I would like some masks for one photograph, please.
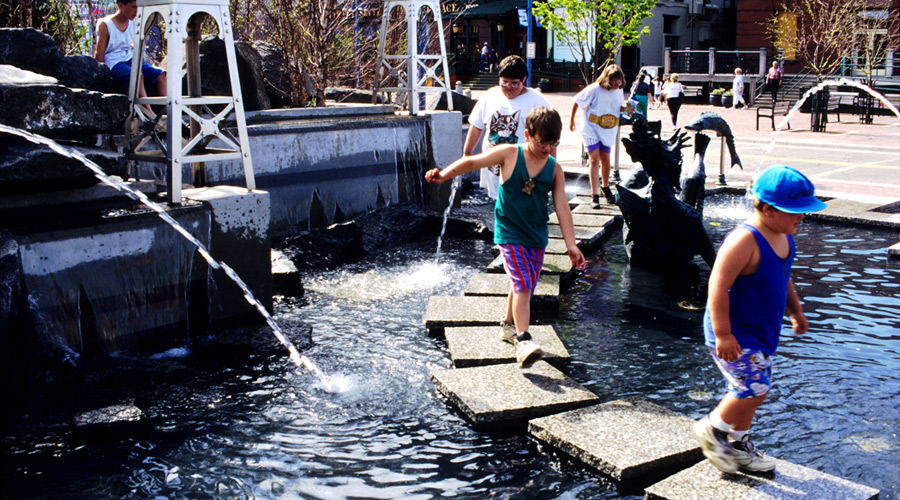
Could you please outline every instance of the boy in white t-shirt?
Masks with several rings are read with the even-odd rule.
[[[464,156],[471,156],[484,134],[481,152],[486,152],[491,148],[500,144],[522,144],[526,142],[525,133],[525,119],[531,110],[538,107],[552,107],[542,94],[524,85],[528,75],[526,62],[516,54],[505,58],[500,62],[499,77],[499,85],[490,89],[478,100],[469,117],[470,126],[466,138],[463,151]],[[480,185],[487,190],[488,195],[493,199],[498,198],[499,174],[499,165],[480,170]],[[555,158],[556,150],[555,146],[551,153]]]
[[[625,107],[624,94],[622,88],[624,81],[624,73],[618,65],[611,64],[603,71],[598,80],[585,88],[575,96],[570,117],[570,131],[576,131],[575,116],[580,107],[584,112],[584,120],[581,132],[586,150],[590,158],[590,181],[592,197],[591,208],[600,208],[599,191],[602,191],[607,203],[614,204],[616,199],[609,186],[610,160],[610,153],[616,139],[620,114]],[[600,184],[598,189],[598,179]]]

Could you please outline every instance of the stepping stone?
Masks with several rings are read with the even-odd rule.
[[[548,245],[545,249],[545,254],[567,255],[567,249],[564,240],[560,238],[549,238]],[[900,247],[900,243],[896,246]]]
[[[475,425],[535,418],[598,403],[599,398],[546,362],[541,360],[525,370],[512,363],[476,367],[441,370],[433,372],[431,377],[438,390]]]
[[[900,243],[897,243],[888,248],[888,252],[889,256],[895,258],[900,257]]]
[[[570,259],[567,254],[549,254],[545,252],[541,273],[542,276],[547,275],[565,275],[574,274],[574,270]],[[499,255],[495,260],[491,262],[486,269],[488,273],[504,273],[502,259]]]
[[[777,464],[774,473],[750,475],[742,473],[724,474],[706,460],[694,466],[646,488],[646,499],[667,500],[692,500],[730,498],[740,498],[796,500],[870,500],[879,497],[879,490],[785,461],[776,459]]]
[[[506,274],[490,273],[480,273],[472,276],[464,293],[467,296],[499,296],[506,297],[510,289],[510,279]],[[533,293],[531,301],[532,307],[539,305],[546,307],[558,307],[558,301],[560,292],[559,275],[541,275]]]
[[[620,487],[629,488],[650,484],[675,472],[691,466],[703,459],[702,453],[691,431],[693,420],[685,416],[638,398],[628,398],[558,414],[530,421],[528,432],[537,439],[554,447],[621,483]]]
[[[451,327],[445,329],[445,335],[449,351],[455,367],[460,368],[505,363],[515,363],[515,348],[512,344],[502,341],[500,337],[500,329],[498,325],[479,327]],[[551,325],[530,325],[530,332],[535,342],[542,347],[544,353],[543,359],[549,363],[558,367],[567,363],[570,359],[569,353]]]
[[[602,236],[604,232],[604,228],[598,227],[593,227],[575,226],[573,230],[576,242],[580,243],[584,242],[587,243],[595,240]],[[549,223],[549,238],[553,239],[554,238],[561,239],[563,238],[561,229],[559,225],[555,223]]]
[[[507,297],[440,296],[431,296],[426,309],[424,321],[427,330],[433,334],[440,334],[446,326],[478,326],[497,325],[505,317],[507,306]]]
[[[591,228],[605,228],[613,224],[615,220],[615,217],[611,215],[586,213],[573,213],[573,224],[576,228],[580,227]],[[550,224],[558,225],[559,223],[556,212],[550,216]]]
[[[581,204],[572,209],[573,214],[602,215],[621,217],[621,211],[617,205],[601,204],[600,208],[597,209],[591,208],[589,204]]]

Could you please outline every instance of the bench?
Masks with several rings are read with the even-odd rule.
[[[840,122],[840,108],[842,100],[842,96],[838,95],[830,94],[826,108],[826,117],[828,113],[835,113],[837,116],[837,121]]]
[[[759,122],[760,118],[766,118],[771,120],[772,130],[775,131],[775,119],[776,115],[786,115],[791,108],[792,102],[784,100],[774,101],[770,98],[760,96],[756,100],[756,130],[759,130]],[[790,123],[786,123],[789,130],[790,128]]]
[[[686,97],[690,96],[691,97],[701,97],[703,93],[703,86],[693,86],[683,85],[683,92]]]

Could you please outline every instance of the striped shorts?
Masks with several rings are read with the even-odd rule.
[[[514,289],[517,293],[534,290],[539,278],[544,258],[545,248],[530,248],[515,244],[499,244],[505,272],[512,281]]]

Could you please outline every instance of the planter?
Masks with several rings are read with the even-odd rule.
[[[729,108],[732,106],[733,102],[733,96],[729,95],[730,96],[722,96],[722,106]]]
[[[709,97],[709,101],[711,105],[716,106],[721,106],[722,104],[722,95],[720,94],[711,94]]]

